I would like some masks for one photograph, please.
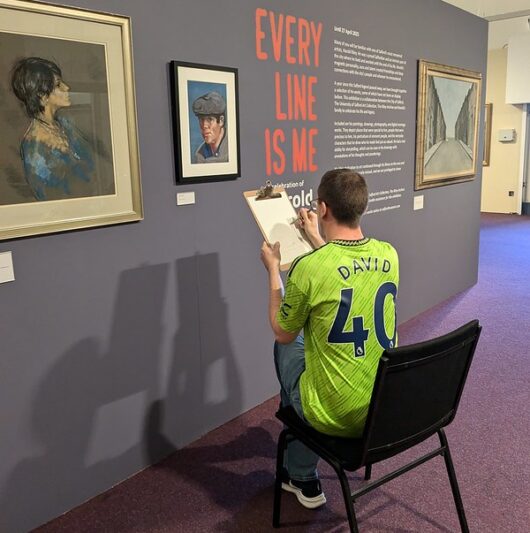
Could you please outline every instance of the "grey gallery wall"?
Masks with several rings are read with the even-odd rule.
[[[23,531],[51,519],[277,393],[266,312],[266,277],[258,256],[262,237],[241,194],[270,180],[284,184],[297,207],[316,197],[316,186],[323,171],[336,165],[360,168],[369,182],[371,200],[364,224],[365,233],[394,243],[402,258],[398,318],[400,323],[475,283],[477,275],[480,187],[480,171],[473,181],[423,191],[424,209],[413,211],[414,183],[417,60],[424,59],[486,73],[487,23],[437,0],[336,0],[328,4],[317,0],[277,2],[270,0],[156,0],[68,0],[68,5],[130,16],[132,21],[138,126],[145,218],[142,222],[3,241],[0,250],[13,252],[16,281],[0,285],[0,458],[0,531]],[[169,62],[173,60],[238,68],[239,88],[241,177],[237,180],[176,186],[173,148]],[[176,206],[176,192],[195,191],[195,205]],[[295,91],[306,96],[289,101]]]

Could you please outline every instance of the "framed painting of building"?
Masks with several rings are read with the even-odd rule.
[[[490,164],[491,145],[492,125],[492,103],[487,103],[484,107],[484,139],[483,162],[483,166],[489,166]]]
[[[126,17],[22,0],[0,0],[0,96],[0,221],[0,240],[133,221],[143,219],[137,135],[130,20]]]
[[[473,179],[477,170],[478,128],[480,112],[482,73],[420,60],[418,76],[418,91],[415,186],[416,190],[466,181]]]
[[[180,184],[234,179],[240,176],[239,128],[238,105],[238,71],[234,68],[172,61],[170,65],[170,73],[172,92],[172,100],[174,151],[177,168],[176,182]]]

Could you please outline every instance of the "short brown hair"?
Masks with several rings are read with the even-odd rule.
[[[318,190],[318,198],[325,203],[331,210],[334,218],[341,224],[353,228],[359,225],[361,217],[366,209],[368,201],[368,192],[366,182],[364,177],[350,169],[343,168],[328,171],[323,175]]]
[[[56,78],[62,78],[62,73],[60,68],[54,62],[38,57],[29,57],[19,60],[13,67],[11,83],[13,91],[18,99],[24,103],[27,113],[30,118],[35,118],[45,110],[41,102],[42,96],[49,96],[55,88],[56,84]]]

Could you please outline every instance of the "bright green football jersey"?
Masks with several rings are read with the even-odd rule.
[[[278,323],[285,331],[294,332],[304,328],[306,367],[300,378],[300,392],[304,416],[314,428],[326,434],[349,437],[360,437],[364,428],[379,359],[384,349],[396,345],[396,326],[395,301],[399,280],[398,252],[388,243],[367,238],[356,241],[332,241],[312,252],[296,259],[289,272],[284,296],[278,316]]]

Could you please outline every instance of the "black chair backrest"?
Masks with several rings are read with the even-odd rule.
[[[480,333],[481,327],[476,319],[452,332],[437,338],[416,344],[385,350],[380,361],[364,434],[364,455],[368,462],[388,457],[424,440],[451,422],[455,415]]]

